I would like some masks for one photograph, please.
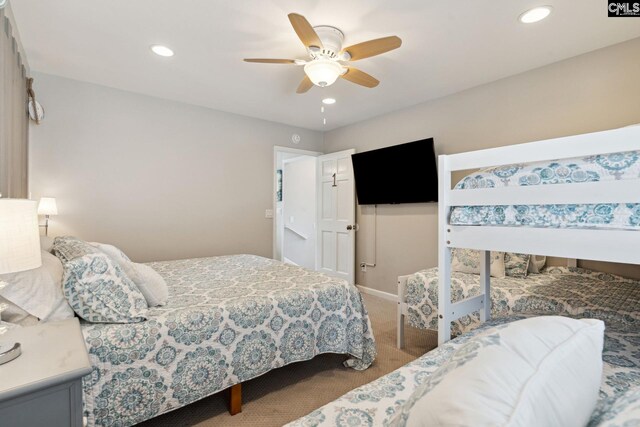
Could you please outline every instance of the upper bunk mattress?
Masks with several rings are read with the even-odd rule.
[[[640,203],[605,203],[597,204],[523,205],[459,206],[452,208],[450,219],[451,225],[474,225],[517,226],[563,228],[591,228],[640,230]],[[455,189],[466,190],[515,186],[551,185],[556,184],[575,184],[576,191],[580,191],[580,183],[621,180],[637,180],[640,189],[640,151],[626,152],[527,164],[509,165],[486,169],[467,176],[456,185]]]

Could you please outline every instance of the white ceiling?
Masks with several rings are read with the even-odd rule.
[[[317,130],[328,130],[436,98],[640,36],[640,20],[631,18],[607,18],[606,2],[598,0],[286,0],[11,0],[24,47],[33,70],[211,108]],[[314,25],[333,25],[345,32],[345,45],[394,34],[403,39],[402,48],[383,55],[359,61],[353,64],[382,81],[377,88],[367,89],[341,79],[329,88],[314,87],[307,94],[297,95],[295,89],[303,77],[303,68],[289,65],[249,64],[241,60],[246,57],[287,58],[306,58],[306,52],[286,18],[289,12],[301,13]],[[541,4],[551,4],[555,11],[544,21],[529,25],[519,23],[517,18],[522,11]],[[172,58],[160,58],[150,52],[149,46],[156,43],[170,46],[177,54]],[[327,125],[323,127],[319,101],[326,96],[335,97],[339,103],[326,108]]]

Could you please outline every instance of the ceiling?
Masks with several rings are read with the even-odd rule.
[[[425,0],[134,0],[12,0],[12,6],[22,40],[32,70],[225,111],[317,130],[329,130],[456,92],[640,36],[640,20],[607,18],[606,3],[601,0],[466,0],[459,1]],[[354,65],[382,81],[377,88],[367,89],[340,79],[328,88],[313,87],[307,94],[297,95],[295,89],[303,77],[303,67],[288,65],[252,64],[241,61],[246,57],[287,58],[307,58],[305,49],[286,18],[289,12],[301,13],[314,25],[333,25],[345,32],[345,45],[396,34],[404,41],[401,48],[383,55],[358,61]],[[539,23],[524,25],[516,19],[524,10],[548,3],[554,8],[550,17]],[[148,49],[151,44],[165,44],[176,52],[173,58],[160,58]],[[326,108],[327,125],[323,125],[320,100],[330,95],[339,102]]]

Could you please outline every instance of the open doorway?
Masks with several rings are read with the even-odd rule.
[[[328,154],[324,154],[280,147],[274,147],[274,231],[273,255],[274,259],[323,272],[329,275],[345,279],[350,283],[355,283],[355,234],[358,227],[355,221],[355,189],[351,156],[356,151],[352,149]]]
[[[274,147],[274,223],[273,258],[281,261],[315,269],[316,245],[316,157],[322,153],[283,147]]]

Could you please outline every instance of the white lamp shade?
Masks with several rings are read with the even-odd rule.
[[[41,266],[41,256],[38,220],[35,201],[18,199],[0,199],[0,274],[10,273],[33,269]]]
[[[315,85],[323,87],[332,85],[342,73],[342,66],[338,63],[334,61],[326,59],[317,59],[306,64],[304,70],[308,77]]]
[[[38,215],[57,215],[58,213],[57,206],[55,198],[45,197],[41,197],[38,207]]]

